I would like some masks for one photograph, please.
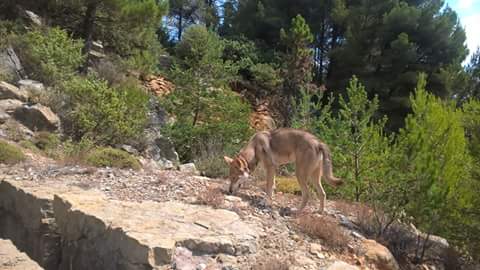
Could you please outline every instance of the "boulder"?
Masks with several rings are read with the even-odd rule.
[[[185,163],[187,164],[182,164],[179,166],[179,170],[182,172],[189,173],[197,175],[199,175],[199,171],[196,168],[195,164],[193,163]]]
[[[384,246],[373,240],[369,239],[366,239],[362,241],[359,253],[360,256],[364,256],[367,262],[374,265],[376,269],[383,270],[398,270],[400,269],[394,257],[388,249]]]
[[[324,269],[329,270],[359,270],[359,268],[355,266],[354,266],[342,261],[335,261],[335,262],[326,268]]]
[[[56,114],[52,112],[50,108],[39,104],[32,105],[34,106],[25,105],[16,109],[14,113],[14,118],[32,130],[37,131],[47,131],[54,132],[58,130],[60,126],[60,119]]]
[[[23,101],[27,101],[29,96],[27,91],[21,89],[13,85],[3,81],[1,81],[0,84],[0,99],[15,99]]]
[[[25,80],[21,80],[17,83],[20,89],[30,94],[31,95],[39,95],[44,93],[45,91],[45,87],[43,84],[43,83],[33,80],[27,79],[23,79]]]
[[[20,123],[16,121],[12,118],[8,118],[0,127],[0,137],[4,137],[10,140],[15,141],[19,141],[27,139],[31,139],[34,135],[34,132]]]
[[[0,100],[0,111],[2,111],[9,114],[13,114],[18,108],[22,107],[24,103],[18,100],[14,99],[3,99],[5,100]]]
[[[42,23],[43,19],[40,16],[29,10],[24,10],[18,6],[20,16],[26,20],[31,25],[37,26],[41,26],[44,24]]]
[[[18,57],[12,47],[7,47],[6,49],[0,50],[0,75],[6,79],[10,81],[16,81],[20,79],[24,76],[23,68]]]

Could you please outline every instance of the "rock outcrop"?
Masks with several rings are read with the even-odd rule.
[[[8,240],[0,239],[0,269],[5,270],[42,270],[42,268],[35,262],[30,259],[26,254],[21,252],[14,246],[12,242]]]
[[[0,110],[6,112],[4,113],[12,114],[19,108],[23,106],[24,103],[19,100],[13,99],[2,99],[4,100],[0,100]]]
[[[50,108],[39,104],[31,105],[25,105],[16,109],[14,113],[15,119],[23,124],[32,130],[37,131],[47,131],[54,132],[58,130],[60,126],[60,119],[56,114],[52,112]]]
[[[3,81],[0,81],[0,99],[14,99],[22,101],[27,101],[28,99],[28,92],[13,85]]]
[[[191,251],[194,255],[211,254],[221,254],[238,255],[256,252],[258,236],[254,225],[243,222],[237,214],[227,210],[215,209],[204,206],[186,204],[178,202],[165,202],[161,203],[146,201],[141,203],[109,200],[101,192],[87,191],[73,187],[68,187],[56,182],[42,185],[25,181],[3,180],[0,184],[0,236],[12,239],[16,246],[28,254],[47,270],[54,269],[156,269],[160,266],[171,264],[176,247],[182,247]]]
[[[23,68],[18,57],[12,47],[8,47],[0,51],[0,74],[2,74],[3,79],[8,79],[12,81],[18,80],[22,78],[24,74]]]

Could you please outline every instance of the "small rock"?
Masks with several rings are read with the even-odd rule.
[[[124,144],[123,146],[122,144],[120,148],[125,151],[129,153],[134,155],[138,155],[138,152],[133,146]]]
[[[399,268],[398,264],[393,256],[389,250],[384,246],[380,244],[373,240],[365,239],[362,243],[359,251],[359,255],[365,257],[367,261],[375,265],[380,269],[389,270],[398,270]]]
[[[203,270],[207,268],[207,265],[203,263],[202,263],[198,265],[197,264],[196,270]]]
[[[354,236],[355,238],[364,239],[366,238],[361,234],[355,231],[353,231],[352,230],[351,235]]]
[[[196,168],[194,163],[187,163],[179,166],[179,170],[182,172],[195,174],[198,175],[199,173]]]
[[[15,99],[23,101],[27,101],[29,96],[27,91],[20,89],[17,87],[13,85],[3,81],[1,81],[0,84],[0,99]]]

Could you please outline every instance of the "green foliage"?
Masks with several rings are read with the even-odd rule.
[[[90,37],[94,40],[102,40],[104,45],[111,52],[120,55],[130,67],[144,73],[151,73],[157,71],[158,57],[162,50],[156,36],[156,32],[161,20],[162,16],[166,14],[168,7],[168,1],[144,0],[109,0],[105,1],[71,0],[62,1],[48,0],[48,9],[42,13],[49,16],[54,25],[60,25],[74,34],[86,40]],[[87,26],[92,24],[92,28]],[[86,11],[94,11],[89,13]]]
[[[50,132],[43,131],[41,132],[36,133],[33,139],[33,143],[34,143],[36,147],[42,150],[46,150],[53,149],[59,146],[61,142],[60,139],[57,134],[50,133]]]
[[[126,83],[114,88],[109,87],[106,81],[92,77],[85,78],[75,77],[62,85],[62,94],[66,96],[65,100],[67,103],[63,109],[63,114],[65,118],[65,131],[74,138],[81,138],[87,135],[98,143],[112,145],[125,142],[136,137],[142,132],[146,122],[147,116],[147,109],[148,95],[132,83]]]
[[[222,153],[221,152],[216,155],[208,156],[203,156],[199,158],[195,161],[195,164],[199,171],[201,171],[204,176],[212,178],[216,178],[227,177],[229,172],[227,166],[225,166],[225,161],[224,161]]]
[[[36,30],[28,32],[20,37],[17,43],[20,57],[28,73],[34,78],[48,84],[53,84],[70,78],[84,61],[84,57],[81,52],[82,45],[82,41],[73,39],[63,30],[59,28],[49,28],[44,32],[40,30]]]
[[[425,91],[426,83],[425,74],[420,75],[415,93],[411,98],[413,113],[407,117],[405,127],[400,132],[397,145],[398,153],[398,159],[393,165],[394,171],[399,172],[397,193],[404,197],[403,210],[423,231],[442,235],[450,239],[455,239],[452,228],[460,225],[452,226],[451,221],[459,217],[459,211],[462,201],[468,201],[469,196],[465,189],[465,185],[469,182],[470,175],[469,170],[471,162],[462,124],[462,112],[451,103],[443,102]]]
[[[386,135],[383,130],[387,118],[379,120],[375,118],[378,108],[378,102],[376,98],[370,100],[364,87],[355,76],[350,81],[345,96],[340,96],[338,115],[332,115],[331,108],[333,97],[324,105],[316,105],[311,103],[312,95],[307,94],[305,90],[301,91],[301,97],[296,104],[296,111],[292,127],[305,129],[317,135],[331,147],[334,163],[335,173],[345,180],[349,184],[338,190],[332,190],[333,193],[341,192],[341,197],[357,201],[368,201],[373,200],[375,191],[382,192],[387,188],[383,183],[389,170],[390,146],[393,138]]]
[[[268,64],[259,63],[252,66],[251,65],[250,71],[252,75],[253,79],[254,82],[263,87],[269,89],[276,89],[283,82],[277,70],[275,70],[272,66]]]
[[[16,146],[15,146],[4,141],[0,140],[0,163],[12,165],[21,162],[25,160],[26,158],[21,149]]]
[[[165,132],[173,141],[176,149],[179,154],[181,161],[188,161],[217,154],[228,153],[232,149],[239,149],[252,133],[248,124],[249,107],[235,94],[226,90],[220,89],[212,89],[210,93],[206,93],[202,97],[205,106],[197,116],[195,125],[193,121],[195,116],[190,110],[190,115],[187,115],[187,111],[182,107],[190,105],[187,103],[192,101],[187,94],[176,92],[169,97],[170,101],[176,101],[177,106],[170,109],[179,117],[177,122],[165,128]]]
[[[216,148],[215,152],[223,152],[224,148],[238,146],[249,136],[248,117],[249,107],[242,101],[240,97],[228,89],[228,83],[236,72],[230,62],[222,60],[223,43],[218,36],[208,31],[202,26],[192,26],[185,31],[182,41],[176,47],[179,58],[178,63],[171,72],[171,76],[176,86],[175,91],[162,101],[166,109],[177,117],[177,122],[166,128],[165,132],[172,138],[182,161],[190,161],[200,157],[203,152],[212,153],[212,147]]]
[[[141,165],[137,159],[133,156],[126,152],[121,150],[108,147],[98,148],[92,150],[87,154],[86,159],[86,163],[92,166],[99,167],[110,167],[126,169],[130,169],[139,170],[141,167]]]
[[[178,44],[176,48],[176,55],[181,61],[180,63],[187,68],[199,68],[200,65],[205,64],[210,64],[212,61],[219,62],[223,52],[224,44],[216,34],[207,30],[204,26],[196,25],[188,28],[185,33],[182,40]]]

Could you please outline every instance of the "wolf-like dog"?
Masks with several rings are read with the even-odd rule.
[[[272,198],[275,181],[275,175],[277,167],[284,164],[295,163],[297,180],[300,186],[302,194],[302,201],[298,211],[302,211],[308,203],[309,195],[308,184],[310,180],[317,192],[320,200],[319,212],[323,212],[325,204],[326,195],[321,183],[322,176],[324,176],[326,182],[333,186],[339,186],[344,182],[333,175],[332,168],[331,154],[328,146],[310,133],[302,130],[287,128],[281,128],[271,131],[264,131],[258,132],[251,137],[247,145],[241,149],[238,155],[234,159],[224,156],[225,161],[230,165],[229,176],[230,181],[229,192],[234,193],[238,190],[243,183],[256,168],[259,162],[264,166],[266,173],[266,193],[269,198]]]

